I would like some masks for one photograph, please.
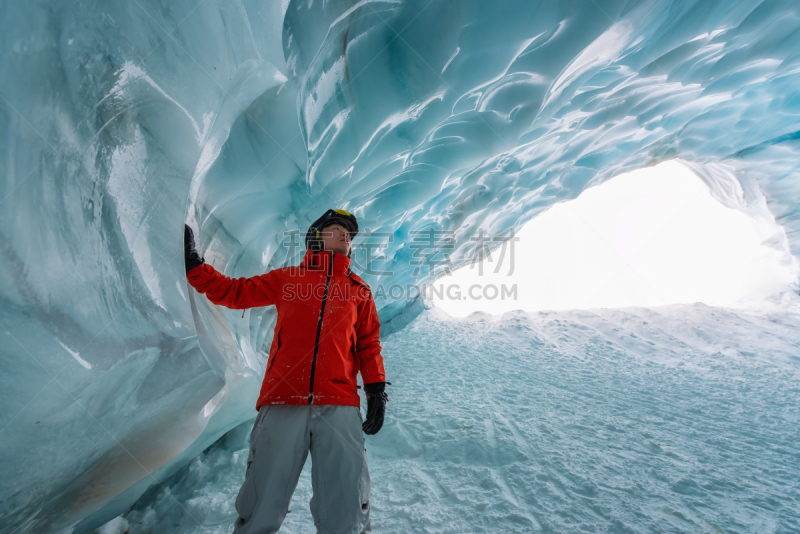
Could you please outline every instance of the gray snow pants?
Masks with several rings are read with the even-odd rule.
[[[306,406],[264,405],[260,409],[252,431],[246,476],[235,503],[239,517],[235,523],[234,534],[272,534],[278,531],[285,517],[303,467],[310,450],[312,458],[312,496],[310,508],[318,533],[333,534],[369,534],[371,530],[369,515],[370,480],[368,470],[360,409],[352,406],[318,405]]]

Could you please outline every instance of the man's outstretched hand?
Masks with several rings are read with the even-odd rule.
[[[385,408],[388,397],[385,391],[386,382],[374,382],[376,383],[364,384],[364,390],[366,394],[368,403],[366,421],[363,422],[362,429],[366,435],[374,435],[382,428],[385,414]]]
[[[204,258],[200,257],[195,247],[194,237],[191,228],[187,225],[185,225],[184,241],[185,265],[187,274],[193,269],[203,264],[204,262]]]

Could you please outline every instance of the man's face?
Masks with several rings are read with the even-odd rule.
[[[350,235],[346,228],[340,224],[334,223],[323,228],[320,232],[320,237],[322,241],[324,250],[328,250],[345,255],[347,255],[350,250]]]

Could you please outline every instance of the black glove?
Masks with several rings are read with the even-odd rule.
[[[376,434],[382,427],[384,421],[385,411],[385,406],[388,401],[388,397],[385,391],[386,382],[374,382],[376,383],[364,384],[364,390],[366,394],[368,403],[366,420],[362,425],[362,429],[365,434],[372,435]]]
[[[188,273],[193,269],[203,264],[204,262],[204,258],[200,257],[196,249],[192,229],[187,225],[185,225],[184,241],[185,263],[186,272]]]

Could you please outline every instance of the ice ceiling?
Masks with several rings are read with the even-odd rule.
[[[199,248],[209,262],[230,276],[248,276],[297,261],[300,251],[283,248],[287,232],[303,229],[329,206],[352,210],[363,227],[392,236],[376,269],[395,273],[392,277],[366,276],[368,283],[425,281],[426,271],[413,275],[409,233],[428,228],[455,232],[454,264],[470,256],[477,230],[504,236],[550,206],[622,172],[677,157],[690,163],[722,203],[751,214],[772,246],[798,255],[800,219],[796,205],[800,100],[800,6],[793,0],[614,1],[606,0],[487,2],[480,0],[163,2],[136,0],[127,2],[3,2],[0,38],[0,169],[0,281],[2,348],[0,431],[0,528],[5,532],[87,531],[126,510],[147,487],[164,478],[251,414],[275,317],[270,309],[239,312],[213,307],[187,289],[182,260],[182,224],[187,220],[199,230]],[[409,312],[405,302],[379,301],[386,332],[398,329]],[[768,230],[774,217],[783,231]]]

